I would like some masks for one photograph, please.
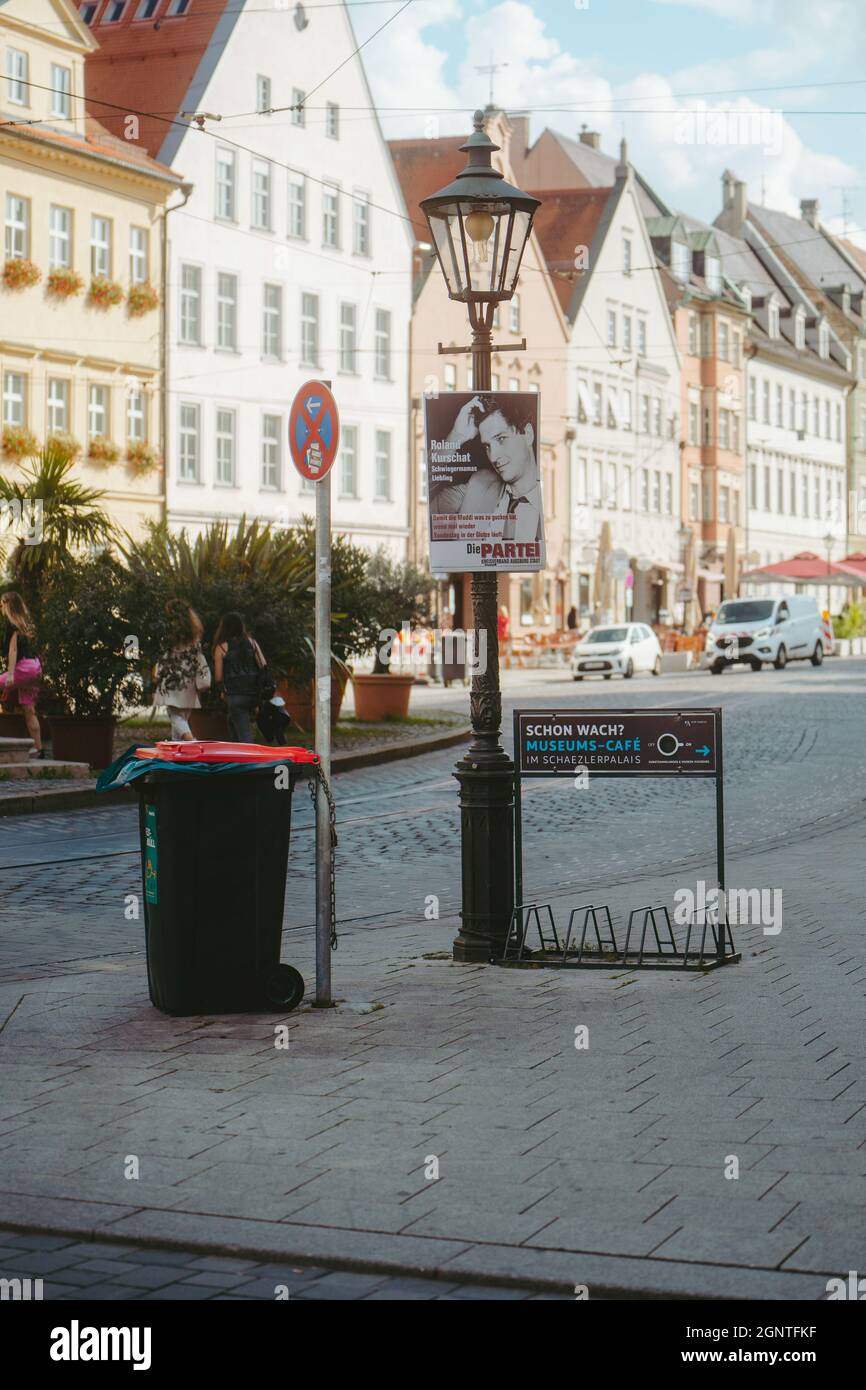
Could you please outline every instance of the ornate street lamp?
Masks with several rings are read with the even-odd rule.
[[[460,789],[462,861],[461,929],[453,947],[455,961],[482,961],[502,952],[514,905],[513,763],[500,744],[501,708],[497,615],[497,572],[473,573],[472,594],[476,652],[485,650],[480,633],[486,633],[486,671],[473,675],[470,705],[474,741],[455,769]],[[473,391],[491,390],[492,326],[496,306],[514,296],[522,257],[539,201],[505,181],[492,164],[492,155],[499,149],[484,131],[484,112],[475,112],[473,133],[460,148],[468,154],[468,163],[453,182],[421,202],[450,298],[467,304],[472,335],[471,350]]]

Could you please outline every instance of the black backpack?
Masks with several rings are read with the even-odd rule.
[[[226,694],[253,699],[259,696],[259,676],[260,672],[251,641],[245,637],[234,637],[229,642],[227,651],[223,660],[223,685]]]

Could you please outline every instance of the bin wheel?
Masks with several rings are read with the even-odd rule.
[[[280,964],[267,971],[262,980],[262,994],[266,1003],[279,1009],[289,1011],[295,1008],[303,998],[305,990],[305,982],[299,971],[287,964]]]

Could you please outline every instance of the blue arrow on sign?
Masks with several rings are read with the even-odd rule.
[[[701,755],[706,757],[709,756],[711,749],[705,745],[704,747],[696,749],[696,752]]]

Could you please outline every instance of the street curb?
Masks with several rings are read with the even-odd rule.
[[[127,787],[98,794],[94,787],[26,794],[0,799],[0,818],[4,817],[88,808],[135,802],[137,798],[134,789]],[[467,742],[472,733],[471,726],[462,726],[453,731],[406,743],[397,743],[366,751],[362,750],[333,756],[331,764],[332,775],[410,758],[446,749]]]
[[[319,1235],[324,1246],[336,1238],[348,1245],[380,1244],[384,1233],[320,1227],[292,1228],[284,1223],[270,1223],[247,1218],[215,1218],[165,1210],[73,1201],[74,1207],[93,1206],[97,1215],[92,1224],[63,1218],[63,1214],[27,1220],[2,1219],[0,1231],[63,1236],[146,1249],[161,1249],[300,1266],[439,1281],[448,1284],[510,1288],[575,1296],[578,1285],[587,1287],[589,1300],[676,1301],[816,1301],[826,1289],[826,1275],[800,1270],[782,1271],[774,1269],[486,1244],[456,1237],[428,1237],[426,1243],[443,1251],[442,1261],[405,1260],[310,1249]],[[172,1237],[170,1230],[179,1218],[198,1225],[237,1223],[245,1232],[234,1239],[227,1232],[221,1239],[190,1235]],[[292,1236],[301,1244],[301,1229],[313,1238],[304,1250],[295,1249],[291,1240],[276,1241],[273,1235]],[[261,1242],[252,1237],[250,1227],[270,1227],[271,1241],[263,1232]],[[736,1281],[736,1291],[719,1291],[720,1278]],[[539,1273],[540,1264],[557,1269],[547,1277]],[[151,1232],[134,1229],[142,1224],[159,1227]],[[55,1205],[71,1199],[53,1198],[48,1203]]]

